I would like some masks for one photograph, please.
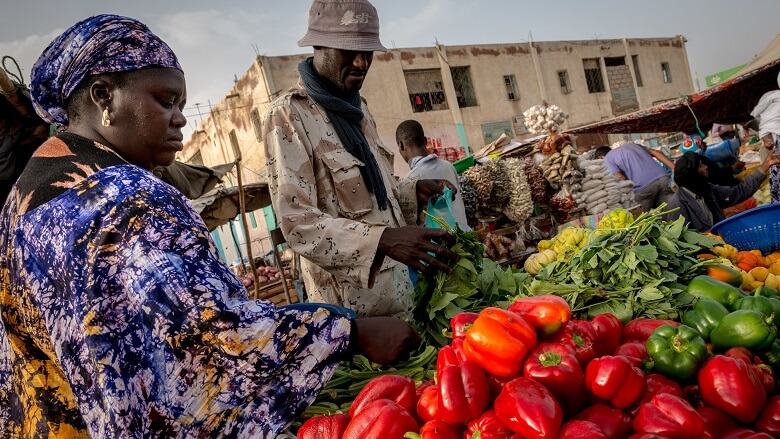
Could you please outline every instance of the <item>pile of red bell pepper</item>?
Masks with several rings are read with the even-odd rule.
[[[711,330],[720,311],[700,305],[690,317],[692,327],[672,321],[637,319],[625,325],[612,314],[601,314],[590,320],[573,320],[568,303],[556,295],[544,295],[515,300],[507,309],[487,308],[478,314],[466,313],[452,317],[453,342],[439,351],[435,381],[416,386],[411,379],[395,375],[382,376],[370,382],[354,400],[349,413],[310,418],[299,430],[298,439],[389,439],[412,438],[432,439],[661,438],[780,438],[780,403],[772,368],[751,350],[741,347],[718,351],[701,336],[701,331]]]

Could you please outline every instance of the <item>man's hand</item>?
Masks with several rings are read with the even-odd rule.
[[[357,351],[373,362],[385,365],[393,363],[408,356],[420,343],[421,339],[418,333],[407,323],[400,319],[392,317],[369,317],[356,319],[358,335],[357,342]]]
[[[423,206],[427,205],[428,201],[432,199],[435,200],[436,198],[444,193],[444,188],[449,187],[453,194],[453,197],[457,192],[457,188],[452,183],[445,179],[438,180],[426,179],[422,179],[417,181],[416,187],[418,206]]]
[[[741,161],[737,161],[732,167],[733,170],[738,172],[743,170],[744,169],[746,165],[745,162]]]
[[[775,146],[768,150],[770,153],[765,160],[761,163],[760,168],[764,173],[767,173],[771,167],[780,163],[780,155],[774,154]]]
[[[457,259],[457,255],[450,251],[447,246],[453,238],[444,230],[411,226],[396,228],[386,228],[381,236],[377,250],[382,254],[416,269],[420,272],[432,269],[451,273],[451,269],[445,261],[453,261]]]

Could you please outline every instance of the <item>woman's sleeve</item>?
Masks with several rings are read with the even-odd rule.
[[[264,301],[248,300],[243,286],[218,258],[206,227],[183,197],[157,195],[133,198],[114,209],[96,243],[94,284],[88,306],[81,317],[86,340],[96,367],[98,388],[119,431],[142,424],[145,432],[178,431],[183,436],[262,437],[281,430],[310,404],[331,376],[350,341],[352,318],[335,308],[283,309]]]
[[[724,186],[712,185],[713,191],[718,201],[723,208],[734,206],[748,199],[757,192],[766,175],[763,171],[759,169],[742,180],[736,186]]]

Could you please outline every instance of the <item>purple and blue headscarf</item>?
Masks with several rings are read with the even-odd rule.
[[[74,25],[53,41],[43,52],[31,71],[31,92],[33,104],[39,116],[49,123],[55,123],[60,131],[69,124],[65,103],[77,86],[88,76],[105,73],[130,71],[154,67],[182,69],[175,55],[169,46],[149,30],[147,26],[134,19],[116,15],[98,15],[86,19]]]

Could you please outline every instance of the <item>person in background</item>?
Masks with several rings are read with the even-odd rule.
[[[687,135],[683,142],[681,150],[683,153],[690,152],[694,152],[700,156],[700,160],[708,169],[708,178],[711,183],[722,186],[736,186],[740,181],[735,177],[734,173],[739,171],[745,167],[745,163],[738,160],[733,160],[732,163],[727,163],[722,166],[705,155],[708,145],[703,139],[700,133],[695,132]],[[735,138],[731,141],[739,142]]]
[[[708,231],[712,226],[726,218],[722,209],[739,204],[753,195],[759,188],[769,169],[780,162],[780,156],[770,155],[764,160],[756,171],[743,179],[736,186],[722,186],[713,184],[709,180],[709,168],[700,155],[692,152],[687,152],[675,162],[674,175],[678,190],[670,199],[668,205],[670,210],[665,219],[671,221],[683,216],[689,228],[702,232]]]
[[[417,120],[406,120],[399,124],[396,130],[396,141],[401,155],[408,164],[411,170],[404,178],[404,180],[415,180],[424,178],[449,181],[456,189],[452,205],[453,217],[462,230],[470,230],[467,221],[466,213],[457,178],[457,173],[451,162],[437,157],[435,154],[428,154],[426,147],[426,137],[422,126]]]
[[[315,0],[310,8],[308,32],[297,44],[314,47],[314,55],[299,64],[300,82],[270,105],[263,122],[266,163],[272,202],[284,236],[293,251],[301,256],[301,269],[307,293],[312,300],[345,306],[364,316],[402,316],[408,313],[412,288],[407,265],[421,271],[441,270],[452,272],[446,261],[457,258],[447,247],[450,237],[444,230],[413,226],[429,198],[443,193],[442,182],[426,179],[396,182],[393,173],[393,154],[381,141],[374,121],[359,93],[376,51],[386,51],[379,38],[379,21],[376,9],[366,0]]]
[[[635,200],[645,212],[656,207],[667,201],[673,192],[670,188],[670,177],[666,172],[653,158],[657,159],[672,170],[674,166],[673,162],[660,151],[649,149],[635,143],[625,143],[614,149],[605,146],[597,149],[595,157],[604,159],[605,166],[615,175],[618,180],[630,180],[635,183],[634,192]]]
[[[250,300],[239,279],[221,262],[206,225],[183,194],[151,173],[155,168],[170,165],[182,145],[187,84],[179,63],[171,48],[137,20],[114,15],[98,15],[71,26],[45,49],[31,71],[31,95],[36,111],[46,122],[57,124],[59,134],[47,140],[33,155],[11,192],[0,218],[0,436],[14,438],[113,438],[212,437],[273,438],[304,411],[328,381],[341,360],[358,351],[385,365],[404,355],[420,338],[403,320],[386,317],[358,319],[348,310],[330,305],[300,304],[278,308],[268,301]]]
[[[780,90],[772,90],[763,95],[751,113],[757,124],[757,130],[765,148],[771,151],[776,151],[777,144],[780,139]],[[780,167],[773,167],[770,171],[770,191],[772,203],[780,203]],[[778,75],[778,84],[780,87],[780,75]]]

